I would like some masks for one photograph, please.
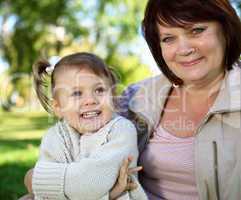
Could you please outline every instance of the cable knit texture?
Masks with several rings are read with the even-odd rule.
[[[95,133],[89,133],[82,135],[77,132],[73,129],[64,121],[60,121],[54,126],[50,128],[42,140],[40,148],[40,157],[34,169],[33,178],[33,188],[35,199],[39,200],[47,199],[60,200],[64,199],[79,200],[109,200],[109,192],[115,183],[117,179],[120,167],[124,159],[131,155],[134,159],[130,166],[135,168],[138,156],[137,143],[137,135],[135,127],[130,121],[120,116],[116,115],[111,121]],[[124,194],[120,199],[125,200],[129,199],[146,200],[147,198],[139,183],[138,189]],[[138,182],[136,176],[131,177]]]

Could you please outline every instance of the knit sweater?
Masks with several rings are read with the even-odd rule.
[[[60,200],[64,199],[79,200],[109,200],[109,192],[115,183],[118,176],[120,167],[124,159],[130,155],[134,157],[130,167],[135,167],[137,162],[138,155],[137,144],[137,135],[135,127],[129,120],[120,116],[116,116],[96,133],[92,133],[81,135],[73,129],[64,121],[60,121],[54,126],[49,129],[42,140],[40,148],[40,157],[34,168],[32,184],[34,194],[36,200],[51,199],[55,199]],[[124,194],[120,199],[131,199],[146,200],[147,198],[136,177],[134,174],[132,178],[138,183],[138,188],[130,192]]]

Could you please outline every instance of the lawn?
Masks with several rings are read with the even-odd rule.
[[[48,127],[53,123],[53,119],[49,118],[45,113],[36,113],[2,112],[0,110],[0,200],[16,200],[22,195],[26,193],[26,190],[23,184],[23,179],[26,172],[29,168],[33,167],[38,155],[38,147],[40,143],[40,139],[43,134]]]

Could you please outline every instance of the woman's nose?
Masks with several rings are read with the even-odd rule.
[[[184,38],[186,39],[180,39],[178,45],[178,47],[177,51],[178,55],[183,56],[188,56],[194,53],[195,53],[195,49],[188,38]]]

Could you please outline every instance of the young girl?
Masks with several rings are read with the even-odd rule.
[[[119,194],[126,189],[124,185],[118,185],[121,181],[116,182],[122,161],[131,154],[133,157],[131,166],[135,168],[138,156],[137,143],[137,135],[135,127],[129,120],[117,115],[114,111],[114,98],[116,81],[111,71],[100,58],[95,55],[88,53],[75,53],[62,58],[55,66],[50,66],[49,62],[43,61],[37,62],[33,69],[34,80],[36,92],[42,105],[48,112],[52,111],[60,119],[57,123],[47,131],[41,142],[39,159],[34,167],[33,171],[28,172],[25,178],[28,190],[33,193],[35,199],[55,199],[60,200],[64,199],[79,200],[104,200],[120,198],[121,199],[131,199],[146,200],[146,196],[138,182],[136,176],[122,177],[122,180],[130,181],[130,188],[135,183],[137,188],[130,192]],[[46,96],[46,78],[51,71],[51,81],[52,101]],[[129,162],[125,160],[126,164],[122,170],[127,170]]]

